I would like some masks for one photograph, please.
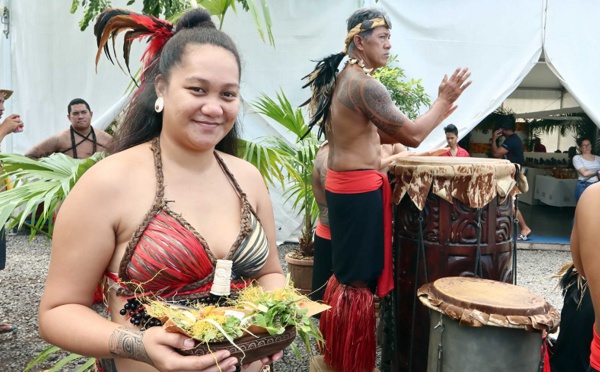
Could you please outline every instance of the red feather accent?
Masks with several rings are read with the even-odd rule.
[[[371,372],[375,369],[376,345],[376,338],[375,334],[376,320],[373,301],[374,297],[371,291],[367,288],[357,288],[340,284],[333,275],[329,281],[324,296],[324,302],[331,306],[330,310],[321,315],[320,322],[320,329],[325,340],[324,353],[324,361],[336,371]]]
[[[113,61],[108,44],[109,39],[112,39],[113,52],[116,57],[115,44],[115,40],[119,33],[126,31],[123,47],[123,57],[129,73],[131,75],[129,68],[129,57],[132,41],[138,39],[149,38],[149,45],[141,59],[143,63],[142,75],[147,68],[154,62],[160,53],[163,47],[174,33],[173,26],[169,21],[163,20],[150,16],[138,14],[122,9],[108,9],[99,16],[93,29],[97,39],[98,49],[96,57],[96,64],[97,66],[102,49],[112,63]],[[117,58],[115,58],[118,65],[125,71],[121,66]]]
[[[152,36],[150,38],[150,43],[143,55],[141,59],[145,69],[151,63],[160,52],[163,47],[173,34],[173,26],[169,21],[157,19],[157,18],[149,16],[135,14],[131,13],[131,18],[138,23],[146,28]],[[148,35],[141,35],[136,38],[141,38]]]

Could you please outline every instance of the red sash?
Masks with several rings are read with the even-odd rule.
[[[316,235],[322,238],[327,240],[331,240],[331,234],[330,227],[322,224],[320,220],[317,222],[317,226],[315,231]]]
[[[590,358],[590,366],[596,370],[600,370],[600,338],[597,333],[596,330],[595,324],[594,323],[593,330],[593,339],[590,347],[591,351]]]
[[[392,249],[392,206],[391,202],[392,192],[387,176],[385,174],[375,170],[362,170],[342,172],[337,172],[328,168],[325,189],[340,194],[358,194],[382,189],[383,205],[384,239],[384,266],[381,274],[378,280],[377,291],[378,297],[382,298],[388,294],[394,287]]]

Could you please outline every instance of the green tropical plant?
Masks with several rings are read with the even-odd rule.
[[[385,66],[378,69],[373,73],[373,77],[379,80],[388,90],[395,104],[406,116],[412,120],[418,117],[421,107],[429,107],[431,103],[430,99],[423,86],[421,85],[422,79],[415,80],[415,79],[406,80],[405,71],[399,67],[395,67],[391,64],[398,62],[397,55],[394,55],[389,58],[388,62]]]
[[[93,371],[96,359],[94,358],[89,358],[73,353],[69,353],[64,357],[54,364],[52,368],[43,370],[49,372],[58,372],[69,363],[77,360],[81,358],[86,358],[86,361],[81,365],[79,367],[76,371],[77,372]],[[62,353],[62,350],[56,346],[50,346],[39,354],[28,364],[24,370],[24,372],[30,371],[34,367],[44,362],[52,355],[58,354]]]
[[[34,160],[18,154],[0,153],[0,184],[8,184],[13,185],[12,189],[0,192],[0,225],[9,228],[26,226],[30,228],[31,239],[38,233],[51,238],[54,223],[53,218],[54,212],[69,193],[75,184],[89,168],[105,157],[105,153],[97,153],[86,159],[74,159],[60,152],[39,160]],[[87,359],[77,371],[88,371],[92,369],[95,359],[81,356],[77,354],[68,353],[63,358],[59,359],[49,371],[59,371],[67,364],[81,358]],[[50,355],[63,353],[61,349],[55,346],[50,346],[37,355],[28,365],[25,372],[48,359]],[[29,216],[31,220],[27,222]]]
[[[2,171],[0,175],[0,184],[14,184],[14,188],[0,193],[0,204],[2,208],[0,212],[0,226],[5,226],[9,229],[15,227],[20,228],[25,225],[30,228],[32,238],[38,232],[51,238],[54,211],[65,198],[78,180],[90,167],[105,157],[105,153],[97,153],[86,159],[74,159],[61,153],[55,154],[37,161],[18,154],[0,153],[0,163]],[[26,221],[31,215],[31,222]],[[44,230],[48,225],[48,233]]]
[[[312,188],[312,174],[314,159],[319,147],[319,141],[312,132],[302,139],[308,129],[303,116],[301,109],[294,109],[283,91],[279,91],[275,100],[263,94],[251,105],[260,114],[273,120],[295,137],[294,143],[290,143],[283,138],[273,136],[260,139],[256,142],[244,141],[241,151],[243,158],[255,164],[269,183],[274,184],[275,180],[282,182],[286,202],[291,200],[293,208],[302,214],[302,226],[298,252],[303,256],[314,256],[314,249],[312,237],[318,212],[318,207],[315,201]]]

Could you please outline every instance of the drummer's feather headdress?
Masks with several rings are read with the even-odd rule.
[[[351,29],[346,36],[344,48],[341,52],[329,56],[317,62],[315,69],[309,74],[303,77],[302,80],[309,80],[302,88],[310,87],[312,92],[311,97],[300,106],[308,106],[311,117],[306,135],[310,132],[315,125],[320,125],[318,136],[322,135],[329,120],[329,114],[333,91],[335,87],[339,64],[348,53],[348,49],[355,36],[363,32],[379,27],[384,26],[391,29],[390,23],[385,16],[372,19],[366,20],[358,24]]]

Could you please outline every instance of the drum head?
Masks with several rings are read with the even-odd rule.
[[[524,328],[530,330],[543,330],[554,331],[558,325],[560,319],[559,314],[545,299],[526,288],[506,283],[485,279],[466,277],[446,277],[427,284],[421,287],[418,292],[419,298],[424,305],[446,315],[464,325],[473,326],[482,326],[487,325],[514,328]]]

